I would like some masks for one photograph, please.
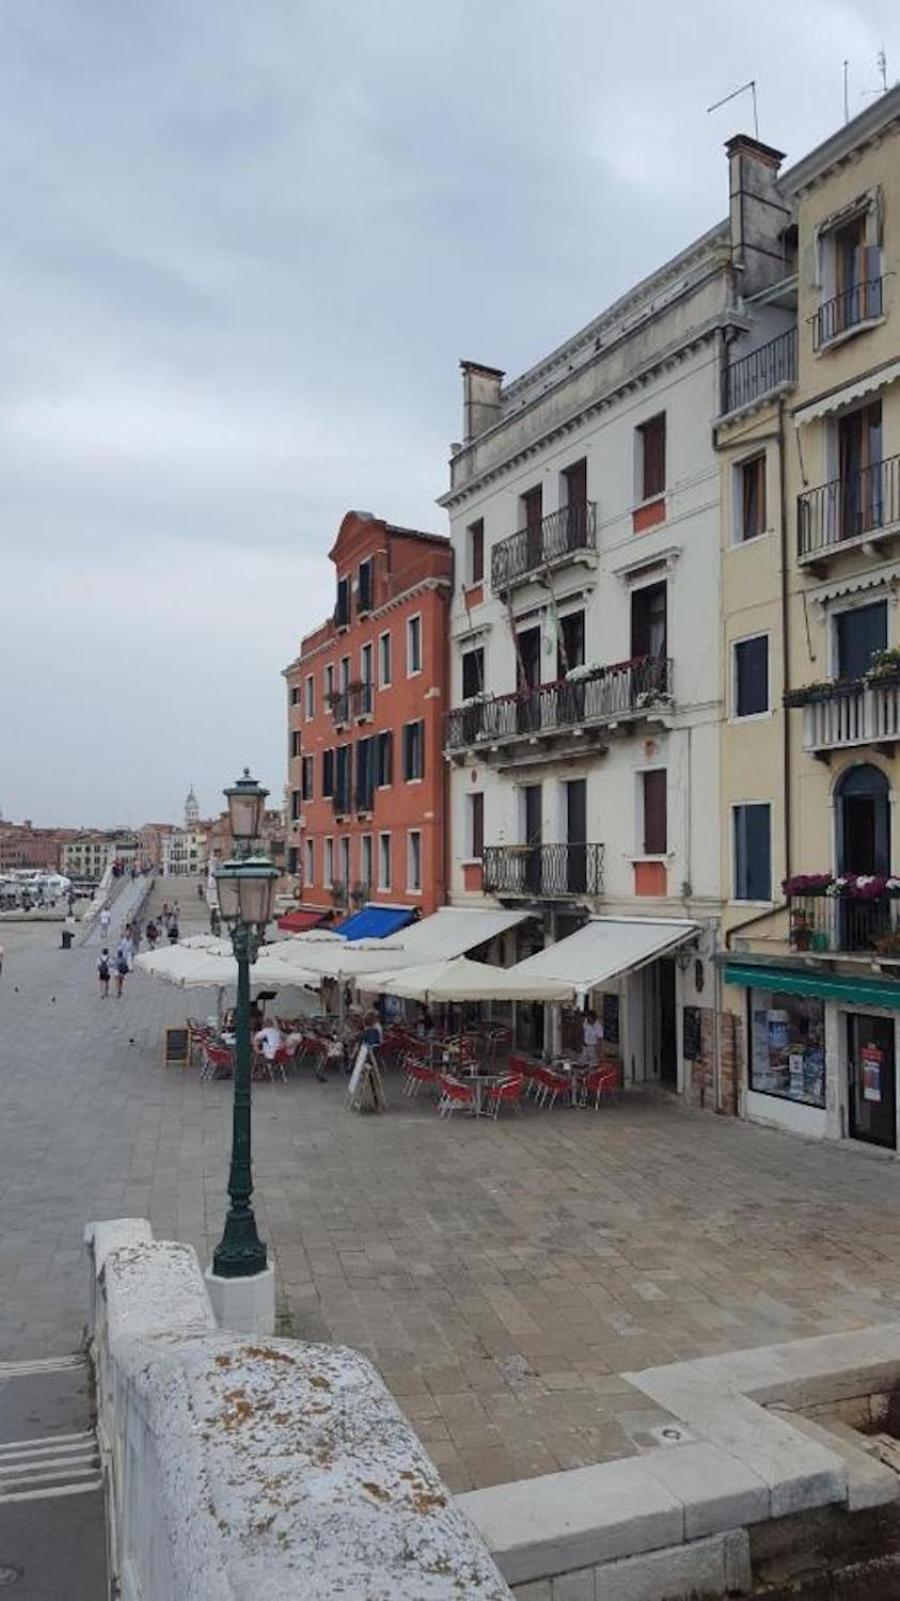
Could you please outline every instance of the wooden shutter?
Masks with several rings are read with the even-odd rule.
[[[642,495],[645,500],[664,492],[666,479],[666,424],[665,415],[661,414],[644,424],[641,429],[643,444],[643,474]]]
[[[483,855],[484,836],[484,796],[482,791],[471,796],[472,810],[472,857],[479,860]]]
[[[643,773],[644,809],[644,831],[643,850],[645,855],[664,855],[667,850],[667,771],[663,769]]]
[[[484,571],[484,521],[480,519],[471,526],[471,580],[473,584],[482,582]]]

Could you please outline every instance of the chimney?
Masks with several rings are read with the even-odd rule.
[[[467,444],[490,428],[500,417],[501,407],[500,394],[504,371],[477,363],[463,360],[460,364],[463,375],[464,391],[463,441]]]
[[[729,165],[729,211],[732,266],[738,276],[738,292],[745,298],[778,281],[787,274],[782,234],[792,215],[777,189],[777,175],[785,154],[746,134],[739,134],[728,140],[725,146]]]

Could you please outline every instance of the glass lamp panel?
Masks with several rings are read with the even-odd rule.
[[[240,883],[240,903],[242,920],[248,924],[265,925],[271,918],[276,876],[266,869],[260,871],[259,875],[243,873]]]
[[[220,915],[227,921],[232,921],[238,918],[240,914],[240,908],[239,885],[238,880],[223,872],[218,872],[215,877]]]

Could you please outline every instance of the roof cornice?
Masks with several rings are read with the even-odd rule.
[[[864,148],[877,143],[900,123],[900,85],[896,85],[799,161],[780,175],[776,187],[786,198],[796,198],[822,181],[836,168],[850,160]]]

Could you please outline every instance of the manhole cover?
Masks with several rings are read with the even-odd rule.
[[[6,1565],[0,1565],[0,1586],[9,1586],[15,1583],[23,1577],[24,1573],[23,1569]]]

